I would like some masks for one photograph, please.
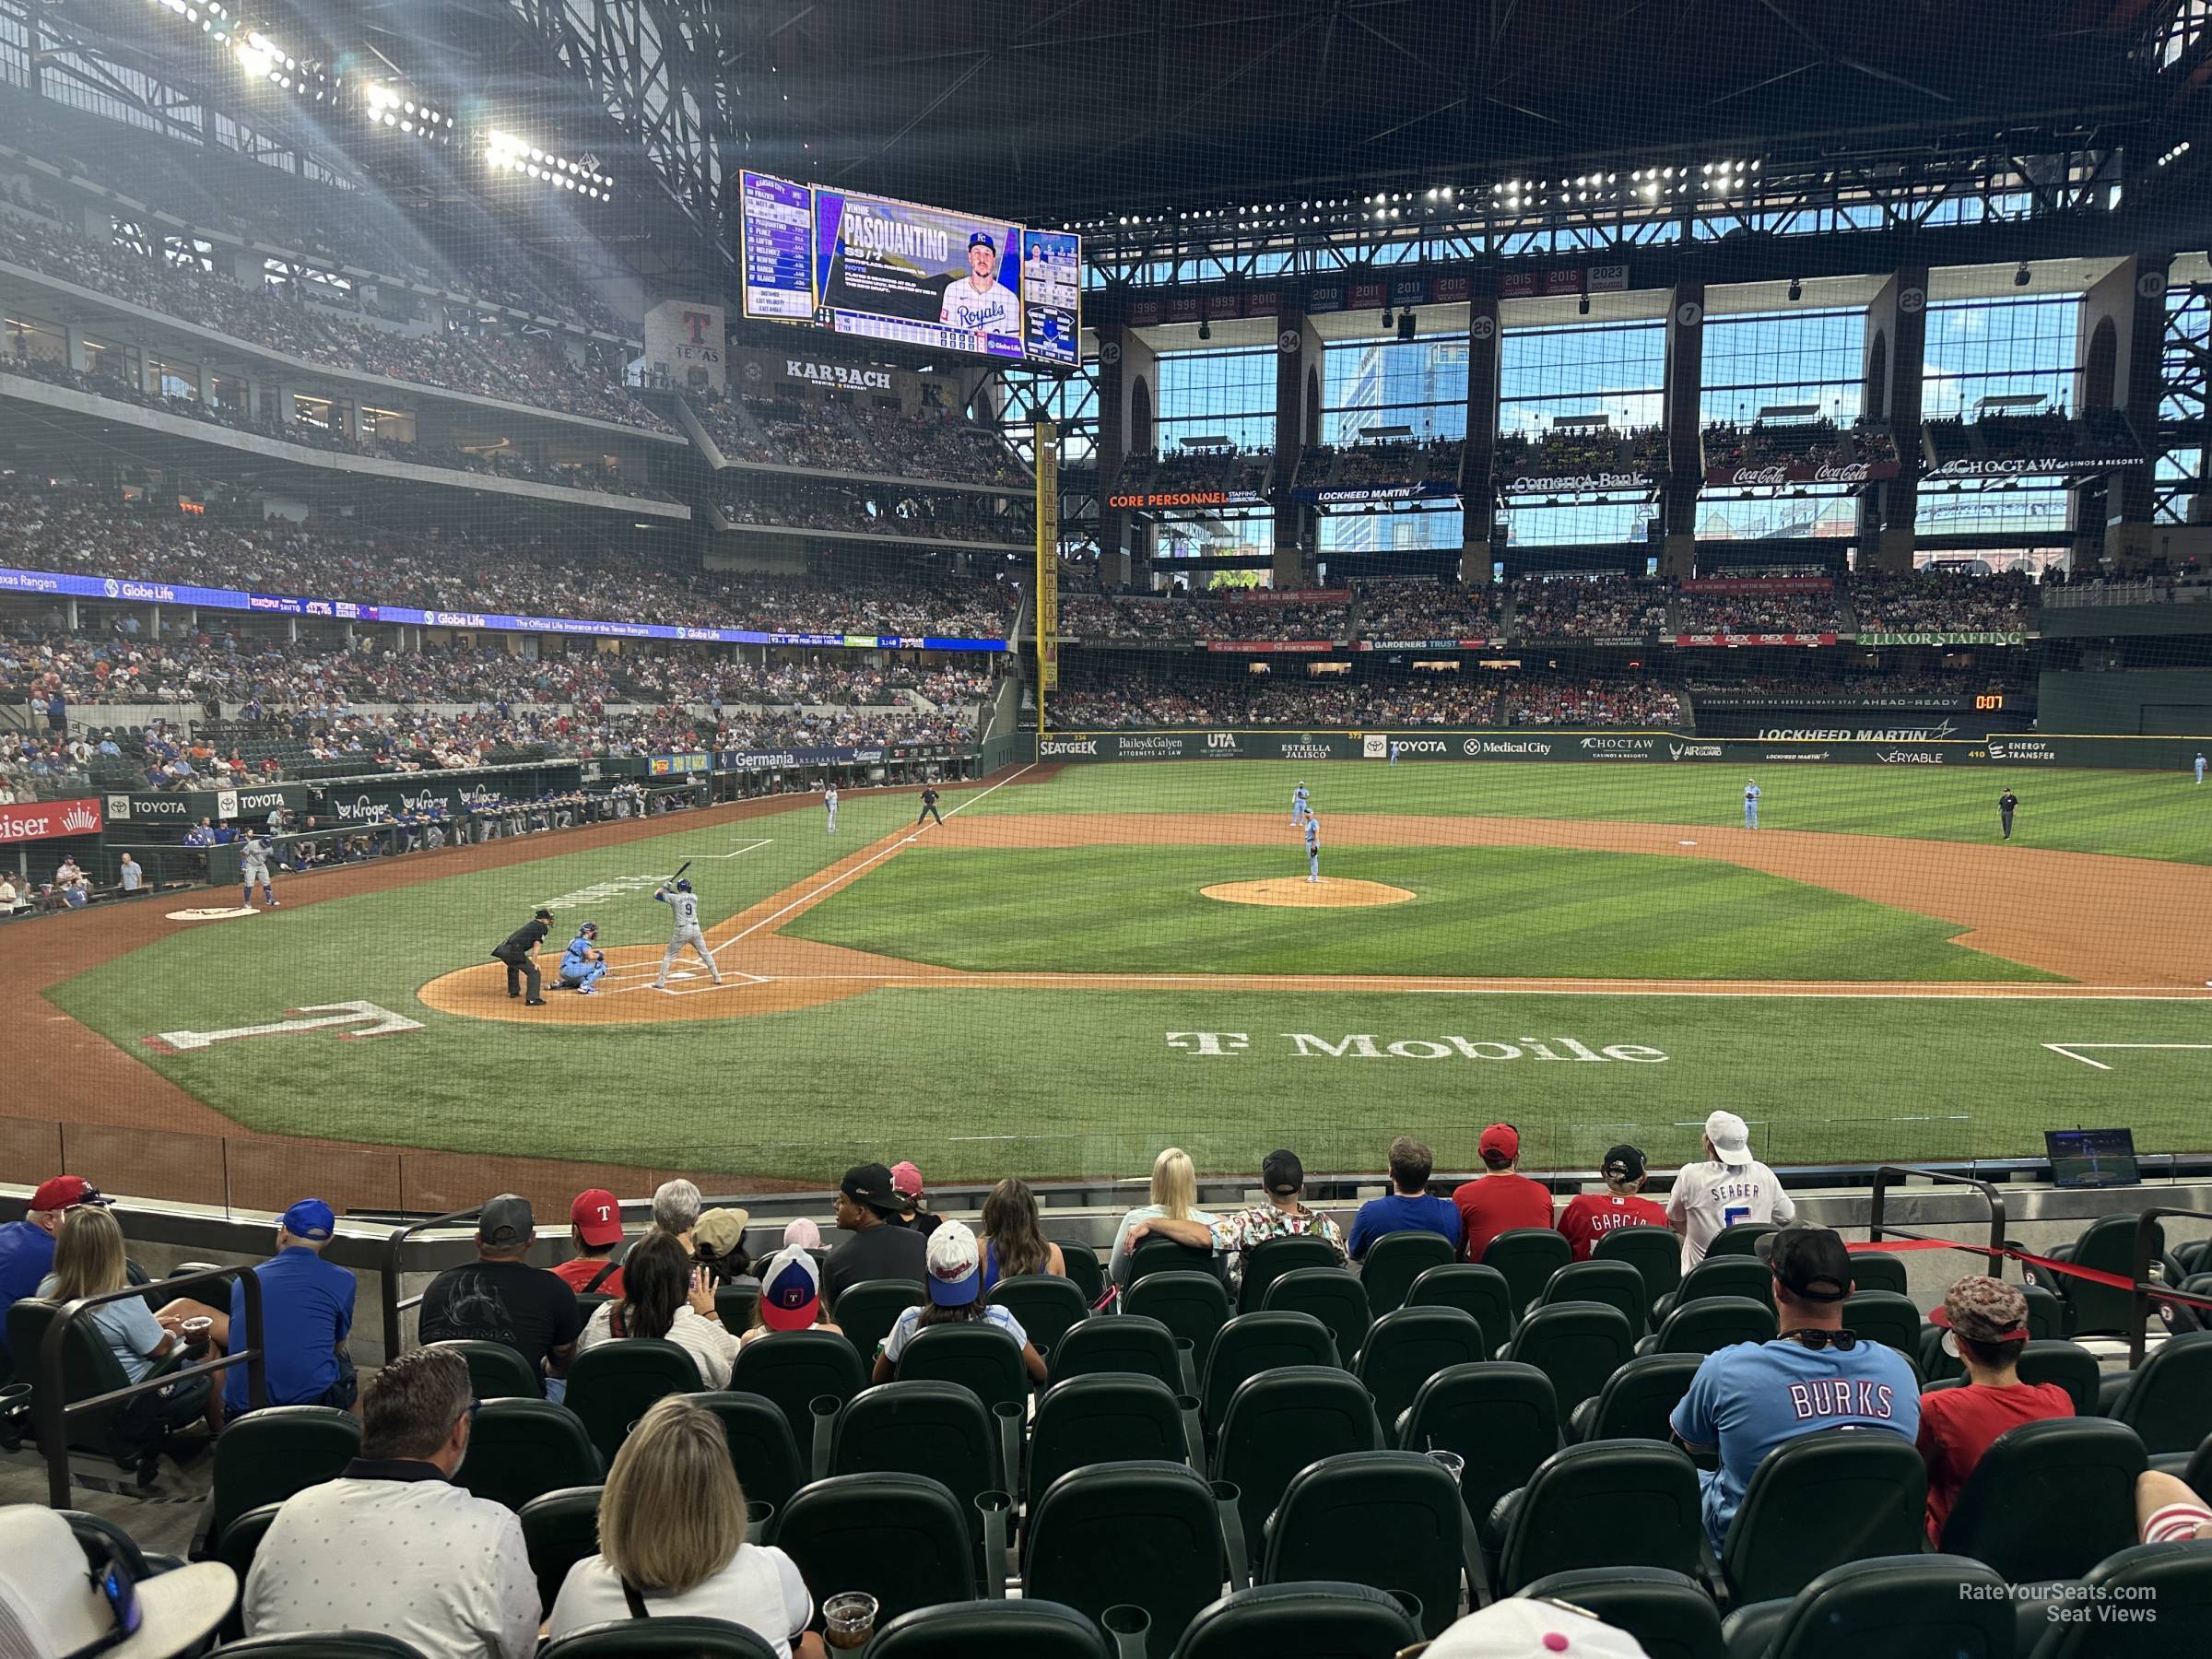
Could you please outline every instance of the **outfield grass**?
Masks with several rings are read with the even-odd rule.
[[[1347,846],[1323,854],[1335,878],[1377,881],[1415,892],[1413,901],[1382,907],[1310,910],[1226,904],[1201,895],[1205,886],[1302,874],[1303,855],[1290,844],[1282,849],[1194,846],[956,851],[914,847],[795,918],[783,931],[805,937],[967,971],[1406,975],[1633,979],[1955,981],[2053,979],[2057,976],[1950,943],[1964,928],[1720,862],[1530,848],[1382,849]]]

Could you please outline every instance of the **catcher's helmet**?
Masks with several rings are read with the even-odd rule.
[[[596,924],[592,922],[586,922],[581,924],[579,931],[580,935],[596,937],[599,931]]]

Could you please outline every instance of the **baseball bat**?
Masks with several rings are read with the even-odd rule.
[[[666,880],[670,884],[681,877],[688,868],[692,860],[687,859]]]

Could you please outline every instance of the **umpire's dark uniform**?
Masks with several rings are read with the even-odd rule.
[[[2013,830],[2014,817],[2018,802],[2018,796],[2008,788],[1999,797],[1998,804],[2003,839],[2009,840]]]
[[[540,909],[530,923],[509,936],[490,954],[507,967],[507,994],[511,998],[523,994],[521,985],[526,979],[528,994],[526,1006],[545,1006],[542,992],[542,976],[535,959],[535,951],[547,936],[550,912]]]
[[[925,787],[921,794],[922,809],[916,819],[917,827],[930,818],[935,818],[940,826],[944,820],[937,808],[938,794],[934,788]]]

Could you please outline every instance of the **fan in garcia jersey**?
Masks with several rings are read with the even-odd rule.
[[[1575,1261],[1591,1260],[1594,1246],[1605,1234],[1624,1226],[1668,1226],[1665,1209],[1655,1201],[1640,1195],[1648,1179],[1648,1165],[1642,1149],[1622,1143],[1608,1149],[1600,1170],[1607,1190],[1602,1194],[1583,1194],[1570,1200],[1558,1218],[1556,1228],[1570,1241]]]
[[[1726,1227],[1747,1221],[1788,1223],[1794,1218],[1794,1205],[1771,1170],[1752,1158],[1747,1142],[1747,1126],[1739,1115],[1717,1110],[1705,1121],[1703,1147],[1707,1160],[1684,1165],[1669,1194],[1665,1213],[1668,1223],[1683,1235],[1681,1266],[1684,1274],[1703,1258],[1715,1237]]]
[[[996,280],[997,249],[990,233],[978,229],[970,235],[968,249],[969,276],[950,281],[944,294],[940,310],[940,325],[981,335],[1020,335],[1019,305],[1013,292]]]

